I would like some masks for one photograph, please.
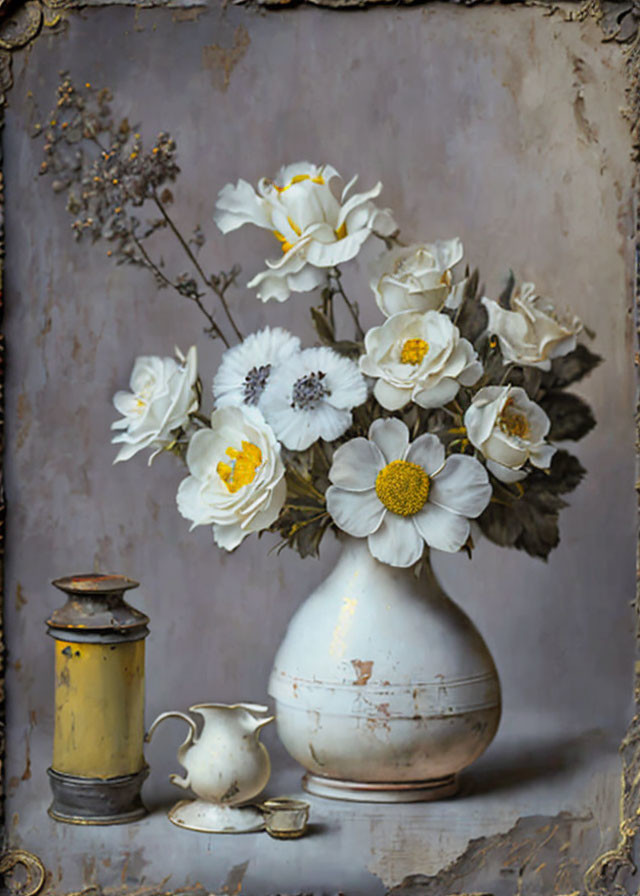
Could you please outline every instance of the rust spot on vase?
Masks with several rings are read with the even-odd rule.
[[[357,659],[351,660],[351,662],[357,677],[353,683],[357,686],[363,686],[367,684],[372,675],[373,661],[364,661]]]

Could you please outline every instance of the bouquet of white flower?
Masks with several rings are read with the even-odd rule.
[[[232,551],[252,532],[276,531],[303,556],[315,552],[329,527],[366,539],[372,556],[389,565],[407,567],[419,562],[426,547],[451,552],[473,549],[471,521],[491,540],[545,557],[558,541],[558,512],[585,472],[576,459],[552,443],[584,436],[596,422],[587,404],[564,388],[590,372],[600,359],[577,341],[584,328],[576,317],[562,317],[530,282],[516,287],[513,274],[497,301],[478,295],[479,272],[455,273],[464,252],[460,239],[404,246],[390,212],[375,205],[382,184],[364,193],[353,193],[354,177],[338,195],[333,188],[339,176],[334,168],[300,162],[283,168],[273,180],[261,179],[257,189],[241,180],[220,190],[214,218],[224,234],[248,223],[272,230],[281,254],[249,282],[261,300],[286,301],[293,292],[320,291],[310,311],[321,345],[306,348],[287,330],[267,326],[226,349],[212,385],[215,408],[209,419],[199,409],[204,391],[197,377],[195,347],[177,362],[169,358],[137,358],[128,393],[118,393],[113,401],[122,415],[114,441],[123,443],[116,460],[128,459],[146,446],[182,455],[190,472],[177,491],[178,510],[194,526],[211,524],[216,545]],[[340,266],[354,258],[370,236],[379,237],[387,247],[372,268],[370,292],[386,320],[364,333],[358,309],[343,289]],[[344,301],[356,327],[353,339],[336,332],[334,301]]]

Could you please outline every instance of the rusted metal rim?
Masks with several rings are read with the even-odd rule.
[[[53,585],[63,592],[74,595],[120,593],[138,587],[139,583],[133,579],[120,575],[87,573],[63,577],[52,581]]]

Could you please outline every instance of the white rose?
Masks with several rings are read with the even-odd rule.
[[[286,497],[285,469],[280,454],[279,445],[272,430],[257,409],[228,406],[214,411],[211,417],[211,429],[201,429],[193,435],[188,446],[186,460],[190,475],[180,484],[177,495],[178,509],[182,516],[192,521],[192,527],[212,524],[214,539],[217,545],[230,551],[237,547],[248,534],[267,528],[277,519]]]
[[[305,292],[315,288],[323,282],[325,270],[354,258],[373,230],[383,235],[394,233],[396,226],[389,211],[378,209],[372,201],[383,189],[380,183],[366,193],[348,195],[357,178],[349,182],[338,199],[330,188],[331,181],[340,176],[331,165],[319,166],[301,162],[282,168],[275,180],[263,178],[258,185],[258,193],[247,181],[239,180],[236,185],[228,184],[219,192],[214,219],[222,232],[227,233],[249,223],[272,231],[280,244],[283,254],[275,261],[266,260],[268,270],[259,274],[249,282],[248,287],[258,287],[258,296],[264,301],[274,298],[284,302],[292,291]]]
[[[521,468],[528,462],[539,468],[545,469],[549,467],[556,448],[545,442],[550,426],[549,418],[542,408],[530,399],[524,389],[507,385],[484,387],[478,391],[464,416],[464,422],[469,440],[486,458],[488,469],[502,482],[513,482],[526,478],[527,472]]]
[[[509,305],[511,310],[506,310],[496,302],[485,297],[481,300],[489,316],[488,331],[498,337],[504,361],[549,370],[553,359],[567,354],[576,348],[576,337],[583,327],[576,316],[560,318],[556,312],[553,304],[537,295],[534,283],[524,283],[512,293]]]
[[[381,326],[370,329],[365,336],[365,353],[360,359],[360,368],[364,374],[377,378],[373,392],[378,402],[387,410],[398,410],[412,400],[424,408],[441,407],[455,398],[460,386],[472,386],[482,374],[482,366],[470,342],[461,337],[458,329],[445,314],[429,311],[423,314],[418,312],[404,312],[393,315]]]
[[[123,443],[114,462],[128,460],[141,450],[148,447],[157,449],[150,459],[172,441],[172,433],[186,425],[189,420],[189,415],[197,410],[199,402],[196,386],[197,374],[197,355],[195,345],[189,349],[185,359],[176,348],[179,361],[169,357],[143,356],[136,358],[130,381],[131,392],[118,391],[112,400],[116,409],[123,417],[112,424],[111,429],[123,430],[112,438],[112,443]]]
[[[412,310],[425,312],[431,310],[439,311],[444,307],[457,308],[461,301],[466,280],[454,285],[452,269],[463,257],[463,246],[459,237],[448,240],[397,248],[382,255],[372,267],[371,287],[381,310],[387,317],[403,311]]]

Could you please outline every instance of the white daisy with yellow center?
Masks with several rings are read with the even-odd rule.
[[[463,258],[463,245],[459,238],[396,248],[383,254],[372,266],[370,284],[380,310],[388,317],[400,312],[409,310],[425,312],[431,310],[439,311],[444,307],[457,309],[462,299],[466,280],[454,282],[453,269]]]
[[[364,374],[377,378],[374,393],[378,402],[387,410],[398,410],[412,400],[424,408],[442,407],[455,398],[461,385],[472,386],[482,374],[482,366],[471,343],[460,336],[460,332],[447,315],[434,311],[420,312],[406,311],[391,315],[382,326],[370,329],[365,336],[365,353],[360,359],[360,368]]]
[[[539,368],[546,371],[550,370],[552,360],[567,354],[576,348],[578,335],[583,327],[581,321],[574,315],[559,315],[552,302],[539,296],[533,283],[527,281],[515,289],[509,301],[509,308],[504,308],[496,302],[486,297],[481,300],[488,314],[488,331],[497,337],[505,363],[512,363]]]
[[[464,422],[469,440],[485,457],[488,469],[500,480],[507,483],[522,480],[527,476],[527,470],[522,469],[527,462],[538,468],[548,469],[556,448],[545,441],[550,428],[550,421],[544,410],[529,398],[524,389],[507,385],[484,387],[478,391],[464,416]]]
[[[178,486],[177,501],[179,512],[192,523],[191,528],[201,525],[212,525],[216,545],[230,551],[237,547],[248,534],[267,528],[277,519],[286,497],[285,469],[280,454],[280,447],[271,428],[256,408],[239,408],[229,406],[214,411],[211,418],[211,429],[202,429],[195,433],[189,443],[186,460],[190,475]]]
[[[323,283],[326,270],[354,258],[373,231],[387,237],[397,229],[390,211],[377,208],[373,202],[382,190],[381,182],[365,193],[348,195],[357,178],[351,179],[338,198],[331,189],[331,182],[339,177],[337,171],[330,165],[321,166],[300,162],[282,168],[274,180],[263,178],[259,181],[257,193],[247,181],[239,180],[236,185],[228,184],[219,192],[214,219],[223,233],[228,233],[248,223],[270,230],[280,248],[280,257],[266,261],[268,270],[259,274],[250,281],[248,287],[257,287],[259,299],[285,301],[292,292],[306,292]]]
[[[366,537],[371,554],[382,563],[405,568],[416,563],[422,555],[425,546],[448,552],[457,552],[468,541],[470,529],[469,519],[477,518],[489,503],[492,491],[486,471],[480,462],[471,457],[457,454],[446,459],[444,446],[434,434],[423,434],[410,443],[408,427],[395,417],[373,421],[368,432],[368,439],[356,438],[339,447],[334,454],[329,476],[331,484],[326,493],[327,508],[338,528],[355,537]]]
[[[177,358],[152,356],[141,356],[136,359],[130,379],[131,392],[119,391],[114,395],[113,402],[116,409],[123,416],[111,425],[112,430],[119,430],[111,441],[122,445],[113,463],[130,459],[139,451],[147,447],[155,449],[149,460],[173,441],[176,432],[187,425],[190,415],[198,409],[199,401],[196,385],[197,377],[197,351],[193,345],[185,357],[176,349]]]

